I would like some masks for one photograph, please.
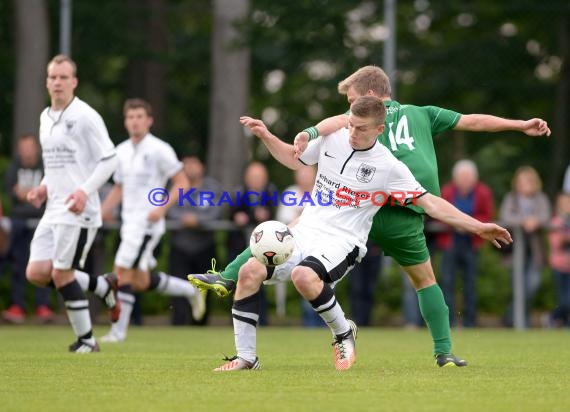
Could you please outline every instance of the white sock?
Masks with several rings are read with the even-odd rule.
[[[235,346],[237,352],[237,356],[251,363],[255,362],[256,356],[256,326],[260,315],[248,312],[242,312],[233,308],[232,307],[232,312],[234,331]]]
[[[101,298],[104,298],[107,294],[109,292],[110,286],[103,276],[97,276],[96,278],[97,282],[95,290],[93,291],[95,295],[96,295]]]
[[[93,345],[95,344],[95,340],[92,336],[92,327],[89,310],[89,305],[84,293],[76,280],[75,280],[57,289],[65,302],[67,315],[75,335],[83,341]]]
[[[109,290],[109,284],[102,276],[92,277],[88,274],[79,270],[75,270],[74,275],[81,288],[85,292],[90,290],[96,294],[99,298],[104,298]],[[90,282],[96,281],[96,285],[93,290],[93,285],[90,285]]]
[[[74,275],[82,290],[84,292],[88,291],[90,278],[89,274],[86,273],[79,270],[75,270]]]
[[[187,281],[174,276],[168,275],[162,272],[159,272],[160,281],[157,290],[161,293],[168,296],[184,297],[188,298],[195,295],[197,292],[195,288]]]
[[[260,304],[260,292],[258,291],[252,295],[234,301],[232,308],[232,314],[234,330],[235,348],[236,346],[237,356],[251,363],[255,362],[256,356],[256,338],[257,326],[259,318]]]
[[[344,313],[340,305],[334,296],[327,302],[319,306],[314,308],[321,317],[327,324],[330,328],[332,332],[335,336],[346,332],[351,328],[347,321]]]
[[[131,315],[133,307],[135,300],[135,296],[130,293],[126,293],[120,290],[117,295],[121,305],[121,309],[118,321],[112,324],[111,328],[111,332],[120,338],[126,338]]]
[[[91,336],[87,338],[83,337],[91,332],[92,328],[88,304],[88,300],[81,300],[79,301],[69,301],[65,302],[67,315],[73,330],[77,337],[82,337],[82,341],[94,345],[96,340]]]

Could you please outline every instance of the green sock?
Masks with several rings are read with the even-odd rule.
[[[226,267],[220,274],[223,278],[233,280],[237,282],[238,278],[239,268],[247,262],[252,255],[249,247],[248,247],[236,257],[233,261],[229,263]]]
[[[449,320],[449,310],[445,302],[443,294],[438,284],[433,285],[417,291],[420,310],[431,334],[434,345],[434,355],[441,354],[447,354],[451,353],[452,342],[451,341],[451,334]]]

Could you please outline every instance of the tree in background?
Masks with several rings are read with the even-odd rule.
[[[49,41],[47,11],[46,1],[42,0],[13,0],[15,17],[16,63],[13,69],[15,73],[13,116],[14,121],[13,132],[14,138],[24,134],[38,135],[39,125],[39,115],[45,106],[45,83],[46,75],[45,68],[48,61]]]
[[[80,68],[78,94],[94,104],[105,119],[115,142],[123,139],[121,107],[125,98],[137,95],[150,99],[157,111],[157,128],[179,152],[193,150],[208,155],[210,171],[229,182],[241,175],[243,163],[249,157],[272,163],[254,139],[244,140],[234,113],[260,115],[279,135],[292,139],[296,132],[322,118],[346,110],[346,101],[336,93],[336,83],[361,65],[381,63],[382,50],[388,34],[383,24],[382,2],[345,0],[300,0],[282,3],[271,0],[128,0],[123,2],[100,0],[96,2],[74,1],[73,56]],[[531,164],[538,169],[550,194],[560,185],[562,170],[570,156],[567,143],[569,79],[568,54],[570,9],[567,0],[540,2],[533,0],[475,0],[460,2],[418,0],[397,3],[397,88],[399,101],[420,104],[433,103],[465,112],[493,112],[505,117],[522,118],[538,115],[550,121],[554,133],[550,139],[523,139],[507,133],[494,136],[440,136],[436,140],[442,178],[447,176],[455,159],[469,156],[481,166],[481,174],[499,197],[507,191],[511,171],[521,164]],[[48,4],[48,21],[37,26],[49,28],[51,40],[58,38],[58,2],[28,1],[0,2],[0,78],[3,94],[0,109],[9,119],[0,125],[0,134],[12,137],[19,128],[16,123],[15,79],[16,68],[8,62],[17,62],[16,7],[26,9],[32,4]],[[282,187],[291,182],[291,175],[279,172],[276,183]],[[3,154],[9,154],[9,139],[2,140]],[[47,44],[42,48],[50,56],[58,52]],[[44,95],[44,84],[37,95]]]
[[[249,0],[214,0],[214,23],[212,31],[212,81],[210,107],[210,131],[208,145],[208,169],[211,175],[219,181],[225,190],[232,190],[241,185],[244,166],[248,159],[247,146],[242,127],[238,120],[240,116],[247,112],[249,92],[250,60],[249,48],[244,44],[236,25],[245,19],[248,13],[249,5]]]

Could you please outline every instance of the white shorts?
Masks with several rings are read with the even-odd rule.
[[[157,263],[153,253],[159,242],[164,231],[160,228],[151,232],[146,228],[131,224],[121,226],[121,242],[115,257],[115,265],[127,269],[139,269],[143,271],[149,271],[155,267]]]
[[[30,245],[30,262],[51,260],[54,269],[64,270],[74,268],[83,268],[85,260],[93,242],[97,232],[97,228],[83,228],[77,225],[61,224],[51,224],[45,223],[40,220]]]
[[[361,260],[362,250],[353,244],[341,238],[325,239],[321,235],[308,231],[304,231],[302,228],[294,227],[290,229],[295,239],[295,248],[291,257],[288,261],[272,269],[268,268],[270,278],[263,283],[268,284],[274,284],[279,282],[290,281],[292,270],[302,262],[302,265],[310,267],[318,274],[321,279],[333,287],[339,281],[348,273],[351,271],[355,264]]]

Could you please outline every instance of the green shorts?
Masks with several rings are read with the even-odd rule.
[[[381,248],[386,256],[391,256],[400,266],[409,266],[424,263],[429,259],[429,254],[424,233],[424,216],[405,207],[393,206],[384,206],[374,216],[371,230],[368,238]]]

